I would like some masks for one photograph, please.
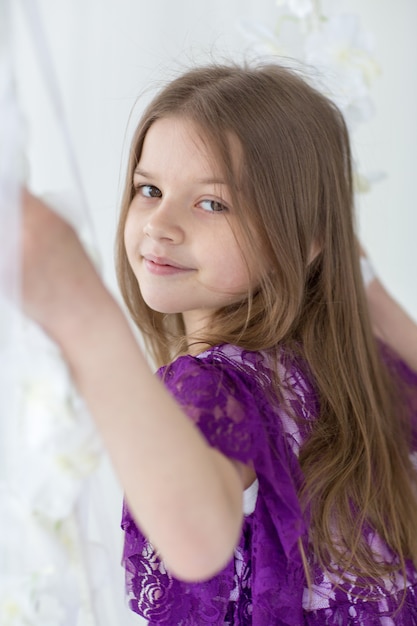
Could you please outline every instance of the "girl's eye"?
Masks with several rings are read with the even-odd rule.
[[[141,194],[143,196],[149,198],[158,198],[162,196],[162,194],[160,190],[156,187],[152,185],[140,185],[136,187],[136,192]]]
[[[227,211],[227,207],[218,201],[214,200],[202,200],[204,201],[200,202],[200,206],[206,211],[211,212],[220,212]]]

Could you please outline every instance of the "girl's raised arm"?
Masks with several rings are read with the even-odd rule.
[[[371,319],[375,332],[382,340],[396,351],[398,355],[409,364],[411,368],[417,371],[417,324],[412,318],[390,294],[378,278],[374,275],[366,287],[366,292]]]
[[[23,257],[23,296],[25,310],[59,345],[72,373],[75,383],[90,409],[124,490],[131,509],[142,529],[161,554],[168,568],[177,576],[186,580],[200,580],[211,576],[225,565],[231,556],[239,536],[242,519],[242,477],[236,464],[211,447],[150,370],[122,312],[100,279],[72,228],[35,197],[23,191],[23,216],[22,235]]]

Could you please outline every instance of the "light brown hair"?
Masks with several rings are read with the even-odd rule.
[[[405,559],[412,558],[417,565],[417,510],[414,474],[409,460],[404,413],[389,377],[382,364],[372,332],[360,274],[358,249],[355,235],[350,144],[345,123],[338,109],[294,72],[276,65],[245,66],[227,65],[193,69],[172,82],[149,104],[134,135],[117,237],[117,271],[123,297],[158,366],[166,363],[187,346],[181,314],[168,316],[152,311],[143,301],[124,249],[124,224],[134,192],[132,180],[146,134],[155,120],[169,116],[181,116],[196,125],[222,167],[241,220],[243,248],[255,245],[252,231],[258,232],[259,250],[268,260],[270,270],[262,278],[258,289],[248,299],[218,311],[203,341],[210,344],[232,343],[250,350],[274,350],[283,345],[301,354],[314,379],[320,402],[320,413],[299,458],[306,479],[300,497],[311,513],[310,543],[321,566],[329,568],[332,560],[343,569],[376,579],[389,571],[391,566],[377,562],[363,536],[367,524],[374,528],[398,556],[400,568],[405,569]],[[230,157],[230,135],[237,138],[243,150],[238,170]]]

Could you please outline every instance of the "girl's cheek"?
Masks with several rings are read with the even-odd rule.
[[[138,224],[136,224],[137,220],[136,221],[133,212],[130,208],[125,222],[124,235],[124,241],[127,251],[133,242],[135,232],[139,235],[138,228]]]

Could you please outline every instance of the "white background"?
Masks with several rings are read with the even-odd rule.
[[[125,156],[131,130],[149,96],[162,80],[176,71],[195,62],[250,56],[248,44],[237,27],[239,18],[248,18],[269,25],[274,22],[275,0],[150,0],[40,0],[39,5],[53,64],[57,73],[66,116],[97,236],[106,283],[116,292],[113,268],[113,243]],[[383,170],[387,177],[358,199],[358,215],[362,240],[369,252],[378,272],[388,287],[417,320],[417,286],[415,275],[417,264],[417,213],[415,203],[417,124],[417,2],[413,0],[342,0],[334,3],[358,15],[364,29],[371,32],[375,39],[375,55],[382,71],[371,86],[376,115],[353,138],[354,153],[364,171]],[[37,193],[63,193],[74,188],[62,139],[39,68],[39,60],[18,1],[14,0],[17,84],[23,115],[26,122],[25,146],[29,156],[30,184]],[[115,487],[110,509],[118,526],[120,493]],[[129,122],[133,104],[141,97]]]

